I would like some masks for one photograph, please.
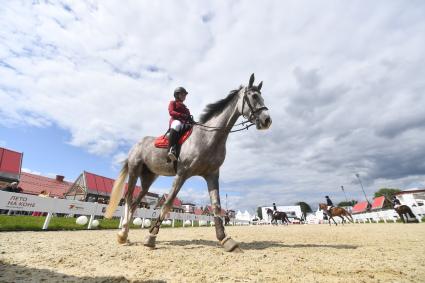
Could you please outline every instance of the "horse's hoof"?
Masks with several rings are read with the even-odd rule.
[[[123,244],[127,243],[127,236],[123,236],[125,235],[121,232],[120,231],[117,235],[117,240],[119,244]]]
[[[155,248],[156,236],[157,235],[152,235],[150,234],[145,237],[144,246],[152,248]]]
[[[239,253],[243,252],[241,248],[240,249],[239,244],[230,237],[225,237],[221,242],[221,244],[225,250],[225,251],[230,252],[235,252]]]

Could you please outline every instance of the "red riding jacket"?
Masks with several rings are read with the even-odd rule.
[[[182,122],[187,122],[190,118],[190,112],[189,110],[184,103],[176,100],[172,100],[174,101],[170,101],[168,109],[170,116],[171,116],[169,124],[171,127],[171,123],[175,120],[178,120]]]

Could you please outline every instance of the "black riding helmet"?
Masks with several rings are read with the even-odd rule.
[[[174,97],[177,98],[177,96],[179,93],[188,94],[188,93],[184,87],[177,87],[174,91]]]

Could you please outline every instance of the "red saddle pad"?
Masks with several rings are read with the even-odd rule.
[[[166,136],[164,135],[156,138],[154,142],[155,147],[160,148],[167,148],[168,146],[168,140]],[[178,142],[180,145],[184,143],[192,133],[192,128],[191,128],[183,134],[180,138]]]

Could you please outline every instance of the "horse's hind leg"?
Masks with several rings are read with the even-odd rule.
[[[169,211],[171,210],[173,202],[179,191],[187,178],[186,176],[178,175],[176,175],[176,176],[173,183],[171,191],[167,198],[162,206],[160,214],[155,223],[149,230],[150,234],[145,238],[144,245],[148,247],[154,248],[155,247],[156,237],[159,231],[162,222],[165,218]]]
[[[208,186],[208,190],[214,214],[214,220],[216,232],[216,236],[219,241],[226,251],[230,252],[232,251],[239,252],[243,251],[239,247],[238,243],[228,236],[226,236],[224,227],[223,222],[220,216],[221,214],[221,206],[219,192],[219,175],[218,171],[216,172],[204,177],[206,181]]]
[[[133,192],[136,185],[139,174],[140,167],[138,166],[130,166],[129,164],[129,173],[128,188],[125,197],[125,205],[124,216],[122,224],[122,227],[120,232],[118,232],[118,239],[117,237],[118,242],[122,244],[127,242],[127,240],[129,229],[129,223],[131,220],[134,210],[131,209],[133,197]]]
[[[145,166],[143,166],[142,172],[140,178],[141,176],[141,190],[138,195],[136,199],[133,202],[131,208],[132,213],[133,215],[143,197],[146,195],[149,190],[149,189],[153,182],[157,179],[158,175],[157,175],[153,173]]]

